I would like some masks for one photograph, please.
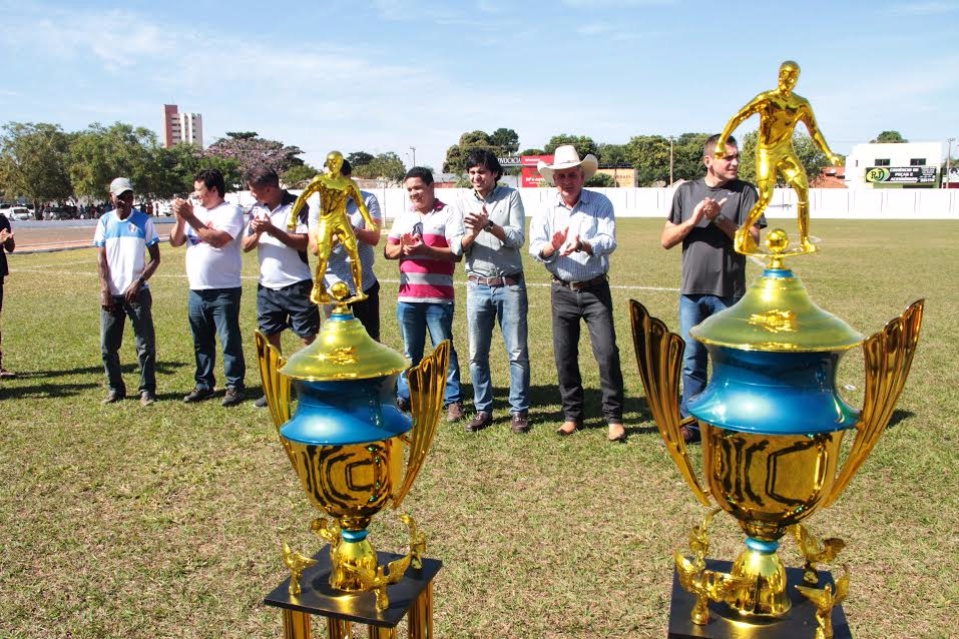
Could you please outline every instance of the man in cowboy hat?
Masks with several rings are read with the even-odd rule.
[[[622,417],[624,395],[619,353],[615,338],[612,301],[607,276],[610,254],[616,249],[614,211],[611,202],[603,195],[583,189],[584,182],[598,170],[598,161],[591,153],[581,160],[573,145],[562,145],[555,150],[553,163],[538,162],[538,172],[557,187],[555,198],[533,218],[530,228],[529,253],[543,263],[552,276],[551,297],[553,347],[565,420],[557,434],[572,435],[583,424],[583,391],[578,362],[580,320],[586,320],[594,357],[599,367],[603,414],[608,426],[608,441],[619,442],[625,439]]]

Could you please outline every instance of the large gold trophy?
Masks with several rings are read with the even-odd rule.
[[[397,408],[394,399],[396,377],[410,365],[402,355],[372,339],[347,307],[349,288],[342,281],[321,296],[333,302],[332,315],[324,322],[316,341],[285,360],[260,332],[255,338],[262,381],[270,413],[284,449],[312,504],[324,514],[311,522],[311,530],[330,545],[328,587],[317,584],[315,590],[327,590],[332,597],[329,637],[350,637],[349,619],[360,619],[359,609],[375,601],[375,611],[385,611],[391,606],[386,587],[401,583],[409,567],[420,569],[426,540],[408,515],[399,517],[409,527],[409,552],[382,566],[366,532],[373,516],[388,505],[398,509],[417,477],[435,434],[441,411],[450,342],[442,342],[429,357],[407,371],[411,394],[412,420]],[[290,571],[289,600],[277,605],[301,611],[297,598],[304,596],[299,580],[317,561],[293,552],[284,542],[283,561]],[[428,587],[410,610],[410,637],[429,637],[431,596]],[[308,620],[284,612],[287,637],[302,639],[310,636]],[[371,627],[370,637],[393,637],[392,631]],[[296,390],[296,411],[292,416],[291,388]],[[293,207],[296,212],[310,192],[304,193]],[[345,209],[345,197],[337,202]]]
[[[909,373],[920,331],[924,300],[917,301],[868,339],[813,303],[798,276],[783,263],[787,256],[811,252],[806,245],[807,222],[803,219],[798,249],[790,251],[787,234],[779,228],[767,233],[766,269],[736,305],[712,316],[691,330],[691,336],[708,347],[712,371],[707,387],[689,402],[690,417],[681,420],[678,403],[684,341],[633,299],[630,310],[636,355],[651,414],[670,454],[692,492],[703,506],[718,505],[689,535],[689,549],[674,553],[677,581],[695,600],[689,619],[700,628],[710,622],[708,602],[716,602],[738,626],[741,637],[778,636],[775,625],[788,619],[793,597],[807,597],[817,639],[832,637],[831,610],[846,595],[849,579],[848,569],[833,583],[815,570],[818,563],[832,563],[845,544],[839,539],[817,540],[801,522],[835,501],[869,455],[886,426]],[[733,516],[746,536],[744,549],[727,571],[707,567],[708,525],[719,508]],[[865,363],[865,390],[861,411],[846,405],[836,389],[836,371],[842,354],[861,346]],[[787,573],[777,550],[783,536],[793,535],[805,560],[801,586],[787,590]],[[698,479],[680,429],[696,421],[702,431],[702,482]],[[844,464],[840,464],[840,447],[845,433],[857,432]],[[737,242],[739,252],[757,253],[756,247]],[[792,65],[787,70],[786,88],[793,85]],[[744,238],[748,221],[737,237]]]

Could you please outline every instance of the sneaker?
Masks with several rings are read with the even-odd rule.
[[[195,387],[190,393],[183,397],[183,403],[192,403],[202,401],[208,399],[214,395],[214,391],[211,389]]]
[[[447,422],[454,422],[459,420],[463,418],[463,413],[462,404],[459,402],[452,402],[447,407]]]
[[[491,413],[484,411],[478,411],[470,421],[464,427],[465,431],[469,433],[474,433],[484,429],[491,425],[492,421],[492,417]]]
[[[396,404],[400,411],[405,413],[409,413],[411,409],[411,405],[410,400],[398,397],[396,400]]]
[[[257,408],[266,408],[269,404],[265,395],[256,400],[253,405]]]
[[[105,398],[100,403],[104,405],[115,403],[125,399],[125,392],[121,391],[114,390],[110,390]]]
[[[155,401],[155,394],[150,391],[144,391],[140,397],[140,403],[141,407],[147,407],[152,405]]]
[[[16,373],[0,367],[0,379],[11,379],[16,377]]]
[[[222,407],[230,407],[235,406],[244,401],[243,391],[233,388],[227,388],[223,399],[221,403]]]
[[[525,410],[521,412],[513,413],[511,416],[511,429],[514,434],[526,434],[529,430],[528,414]]]

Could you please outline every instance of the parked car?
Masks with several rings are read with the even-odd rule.
[[[19,221],[25,221],[33,219],[32,211],[26,207],[19,206],[15,206],[7,209],[3,209],[1,212],[6,215],[8,219]]]

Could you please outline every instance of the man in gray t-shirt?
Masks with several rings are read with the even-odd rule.
[[[736,232],[757,200],[756,190],[752,185],[737,179],[739,154],[735,139],[728,137],[725,156],[718,160],[713,153],[719,136],[715,135],[707,140],[704,149],[705,176],[677,188],[661,239],[662,247],[669,249],[682,242],[682,279],[679,310],[680,333],[685,342],[682,398],[679,411],[683,417],[689,416],[688,401],[706,386],[707,352],[704,346],[689,337],[689,330],[710,316],[736,303],[745,293],[745,256],[734,251],[733,240]],[[683,434],[685,441],[696,441],[699,436],[697,427],[684,427]],[[754,241],[758,243],[760,229],[766,225],[764,217],[749,230]]]

